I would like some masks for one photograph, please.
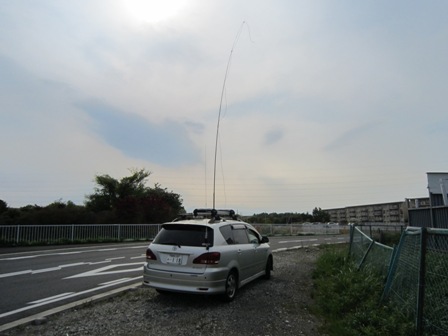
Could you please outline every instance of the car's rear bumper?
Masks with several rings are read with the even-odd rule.
[[[201,274],[181,273],[157,270],[149,268],[145,264],[144,268],[143,281],[143,285],[151,287],[156,289],[170,291],[186,293],[209,294],[219,294],[225,292],[225,284],[228,273],[228,269],[224,268],[207,268],[205,272]]]

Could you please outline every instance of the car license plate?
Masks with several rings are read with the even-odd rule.
[[[182,262],[182,256],[173,256],[171,255],[167,257],[166,262],[170,264],[181,264]]]

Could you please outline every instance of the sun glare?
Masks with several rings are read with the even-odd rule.
[[[161,22],[170,19],[179,14],[186,4],[188,0],[125,0],[124,3],[125,9],[133,22],[138,23],[148,23],[153,24]]]

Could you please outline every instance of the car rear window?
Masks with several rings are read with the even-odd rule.
[[[207,246],[205,245],[213,246],[213,229],[211,228],[197,225],[179,224],[168,224],[163,226],[161,230],[152,243],[168,245],[189,246]]]

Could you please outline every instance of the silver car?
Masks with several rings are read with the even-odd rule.
[[[268,238],[259,234],[253,226],[238,219],[233,210],[195,210],[193,214],[162,225],[162,228],[153,241],[147,248],[146,255],[147,262],[144,267],[143,284],[156,289],[159,293],[172,292],[207,294],[220,294],[227,301],[233,300],[238,289],[256,278],[263,277],[269,280],[273,266],[273,259]]]

